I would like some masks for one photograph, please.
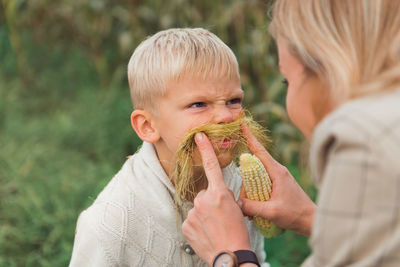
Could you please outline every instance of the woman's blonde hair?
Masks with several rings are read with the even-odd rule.
[[[273,9],[273,19],[270,25],[270,31],[274,38],[284,40],[289,46],[291,53],[299,59],[311,73],[315,74],[328,85],[329,95],[335,107],[348,100],[376,92],[393,89],[400,86],[400,1],[392,0],[276,0]]]
[[[201,28],[176,28],[159,32],[145,40],[136,48],[128,64],[128,78],[130,87],[132,102],[136,109],[149,109],[154,112],[157,110],[155,101],[157,97],[163,96],[166,92],[169,81],[177,81],[188,76],[195,78],[209,79],[214,78],[239,79],[239,73],[237,60],[232,50],[215,35],[209,31]]]

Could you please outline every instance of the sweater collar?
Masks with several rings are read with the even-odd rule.
[[[174,186],[164,170],[161,165],[156,152],[153,144],[144,141],[139,153],[147,166],[148,165],[149,169],[158,177],[161,182],[165,185],[172,195],[176,192]]]

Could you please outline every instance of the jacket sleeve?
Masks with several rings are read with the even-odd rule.
[[[386,260],[390,260],[387,256],[400,242],[395,240],[400,237],[398,229],[399,199],[399,180],[390,164],[390,160],[376,144],[376,140],[366,140],[357,135],[349,137],[344,137],[339,134],[332,139],[329,147],[326,151],[326,160],[321,169],[321,181],[319,191],[319,197],[317,201],[317,210],[310,242],[312,253],[303,266],[383,266]]]
[[[98,231],[98,227],[96,227],[96,223],[92,221],[90,211],[86,210],[81,213],[78,219],[75,235],[75,237],[72,255],[69,266],[71,267],[86,266],[111,266],[107,256],[101,244]]]

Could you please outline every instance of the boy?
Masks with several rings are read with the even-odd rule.
[[[175,166],[174,156],[183,137],[192,129],[205,124],[219,124],[232,122],[242,114],[242,104],[243,92],[241,88],[237,61],[233,53],[218,37],[204,29],[171,29],[158,33],[144,41],[138,46],[131,58],[128,67],[128,76],[134,110],[131,116],[131,124],[138,136],[144,141],[139,151],[127,160],[122,168],[100,194],[94,203],[79,216],[73,252],[70,266],[206,266],[185,241],[181,229],[181,225],[188,211],[193,205],[190,198],[182,202],[178,209],[175,197],[175,190],[172,173]],[[225,182],[237,198],[240,190],[241,180],[236,168],[232,162],[233,158],[232,148],[235,144],[228,139],[215,144],[218,149],[218,159],[223,171]],[[263,238],[257,231],[253,223],[247,222],[253,249],[257,254],[260,262],[264,262]],[[196,184],[196,192],[205,188],[204,179],[197,179],[201,182]],[[201,172],[198,168],[194,170],[194,177],[201,177]],[[199,162],[198,155],[194,154],[195,161]]]

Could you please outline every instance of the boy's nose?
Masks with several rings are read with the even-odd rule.
[[[226,107],[222,107],[224,108],[219,108],[214,111],[214,123],[218,124],[222,123],[226,123],[231,122],[234,120],[234,116],[232,112],[233,111]]]

